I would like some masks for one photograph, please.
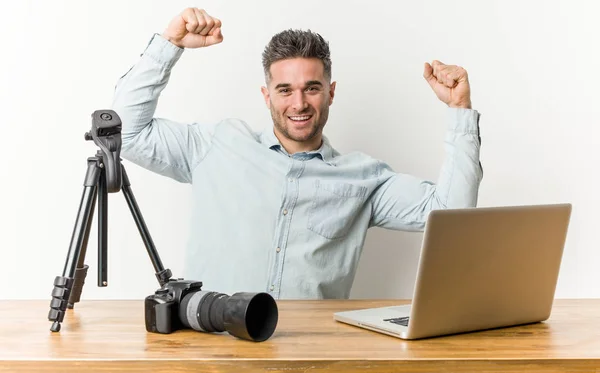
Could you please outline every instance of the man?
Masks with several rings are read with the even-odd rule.
[[[230,294],[239,291],[266,291],[276,298],[348,298],[368,227],[375,226],[399,230],[422,230],[429,212],[438,209],[475,206],[482,173],[479,161],[478,113],[471,109],[469,83],[465,69],[440,63],[425,64],[424,76],[440,100],[449,106],[449,121],[446,140],[447,155],[437,185],[408,175],[393,172],[387,164],[360,153],[340,155],[322,134],[335,93],[335,82],[331,82],[331,63],[328,45],[319,35],[311,32],[288,30],[274,36],[262,54],[266,83],[262,93],[275,125],[257,134],[244,121],[229,119],[211,125],[185,124],[153,117],[160,93],[166,86],[172,69],[185,50],[210,46],[222,42],[221,22],[201,9],[188,8],[172,20],[162,35],[154,36],[136,65],[117,82],[113,108],[123,120],[123,157],[152,171],[192,185],[194,197],[191,235],[185,261],[184,278],[203,281],[206,289]]]

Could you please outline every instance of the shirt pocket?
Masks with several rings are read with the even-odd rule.
[[[356,217],[365,202],[368,190],[366,187],[340,182],[324,182],[316,179],[314,197],[308,215],[308,229],[326,238],[333,239],[340,238],[346,236]]]

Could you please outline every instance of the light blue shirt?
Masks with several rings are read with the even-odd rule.
[[[184,51],[156,34],[152,39],[136,64],[116,84],[113,108],[122,119],[122,154],[123,158],[154,172],[191,185],[194,197],[189,246],[186,251],[184,278],[204,282],[204,289],[230,294],[241,291],[270,293],[275,299],[348,298],[353,282],[368,228],[373,226],[406,231],[422,231],[429,212],[435,209],[475,207],[483,170],[479,161],[480,145],[477,110],[448,109],[448,125],[444,144],[446,155],[437,183],[393,171],[386,163],[361,153],[339,154],[325,136],[321,147],[314,151],[288,154],[276,138],[271,124],[261,133],[256,133],[242,120],[226,119],[214,124],[182,123],[154,116],[159,97],[168,82],[171,71]]]

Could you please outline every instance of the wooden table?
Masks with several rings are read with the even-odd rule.
[[[409,371],[414,372],[543,372],[600,372],[600,300],[556,300],[550,320],[544,323],[415,341],[406,341],[336,322],[331,318],[334,311],[400,304],[406,301],[332,301],[279,301],[280,318],[276,331],[269,340],[259,343],[237,339],[228,334],[210,334],[186,330],[167,335],[147,333],[144,326],[143,301],[84,301],[68,312],[59,334],[48,331],[51,323],[46,319],[50,301],[0,301],[0,371],[21,372],[85,372],[100,371],[151,372],[198,372],[203,371],[246,372],[251,371],[320,372],[324,371],[369,372]]]

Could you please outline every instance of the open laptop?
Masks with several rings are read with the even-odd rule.
[[[555,204],[553,205],[512,206],[439,210],[432,211],[426,223],[413,297],[411,305],[338,312],[333,315],[335,320],[404,339],[417,339],[539,322],[547,319],[550,315],[571,213],[571,204]]]

